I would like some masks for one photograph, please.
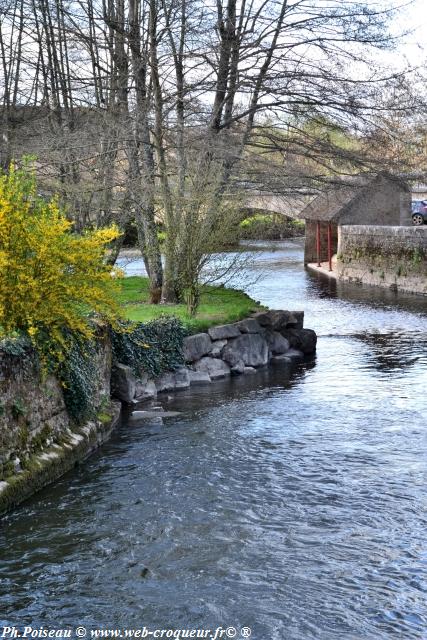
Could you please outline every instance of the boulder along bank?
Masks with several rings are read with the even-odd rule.
[[[200,333],[184,338],[183,345],[184,364],[175,371],[166,372],[157,378],[136,377],[130,367],[120,363],[115,364],[112,371],[111,388],[113,397],[127,404],[135,404],[156,398],[158,394],[176,392],[194,385],[209,384],[216,380],[233,375],[246,375],[256,373],[257,369],[268,365],[289,364],[303,360],[306,355],[314,354],[316,347],[317,337],[314,330],[304,328],[304,311],[293,312],[280,310],[261,311],[248,318],[235,323],[211,327],[206,333]]]

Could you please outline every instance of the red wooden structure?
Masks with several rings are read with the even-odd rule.
[[[317,259],[317,266],[320,267],[321,265],[320,258],[321,260],[320,253],[320,246],[321,248],[320,241],[320,223],[321,222],[317,221],[316,234],[316,239]]]
[[[332,271],[332,227],[329,221],[327,232],[327,251],[328,259],[329,271]],[[320,221],[317,221],[316,230],[316,244],[317,262],[317,266],[320,267],[321,265],[321,225]]]
[[[331,273],[332,269],[332,233],[331,224],[329,221],[328,226],[328,254],[329,270]]]

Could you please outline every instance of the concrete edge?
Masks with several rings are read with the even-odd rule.
[[[378,277],[374,278],[368,268],[369,267],[346,268],[346,272],[342,273],[342,269],[339,264],[335,269],[331,271],[323,264],[319,267],[316,263],[309,263],[304,266],[309,272],[323,275],[334,281],[392,290],[399,292],[425,297],[427,294],[427,285],[424,277],[414,275],[408,278],[401,278],[394,276],[390,280],[390,277]]]
[[[306,269],[313,273],[319,273],[328,277],[329,278],[336,280],[337,278],[337,274],[336,270],[329,271],[329,269],[327,265],[327,263],[322,263],[320,267],[315,263],[307,263],[305,266]]]

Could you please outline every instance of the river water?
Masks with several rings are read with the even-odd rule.
[[[0,624],[114,628],[196,628],[237,627],[251,627],[253,640],[352,640],[427,637],[427,299],[374,289],[333,283],[303,271],[301,243],[299,239],[275,244],[274,249],[260,246],[247,288],[255,298],[274,308],[305,309],[305,324],[319,333],[317,356],[292,373],[279,367],[161,400],[164,407],[183,412],[161,425],[121,426],[109,443],[84,464],[4,518],[0,527]]]

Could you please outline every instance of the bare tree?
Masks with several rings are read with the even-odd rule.
[[[151,301],[173,302],[188,297],[197,300],[197,284],[206,256],[217,248],[231,226],[238,189],[263,186],[287,193],[318,185],[333,171],[357,172],[379,163],[359,143],[343,148],[321,130],[306,126],[310,122],[330,122],[354,138],[362,138],[384,108],[401,111],[410,105],[384,99],[391,86],[401,84],[401,76],[371,63],[372,51],[387,47],[390,42],[385,25],[392,13],[364,0],[349,3],[335,0],[267,0],[258,4],[247,0],[218,0],[214,4],[200,0],[39,0],[20,0],[2,5],[0,37],[1,56],[2,166],[23,153],[36,153],[44,188],[58,191],[80,227],[114,221],[123,229],[134,219],[151,286]],[[166,232],[163,268],[161,263],[156,223],[163,222]],[[117,243],[111,255],[114,261],[121,246]]]

